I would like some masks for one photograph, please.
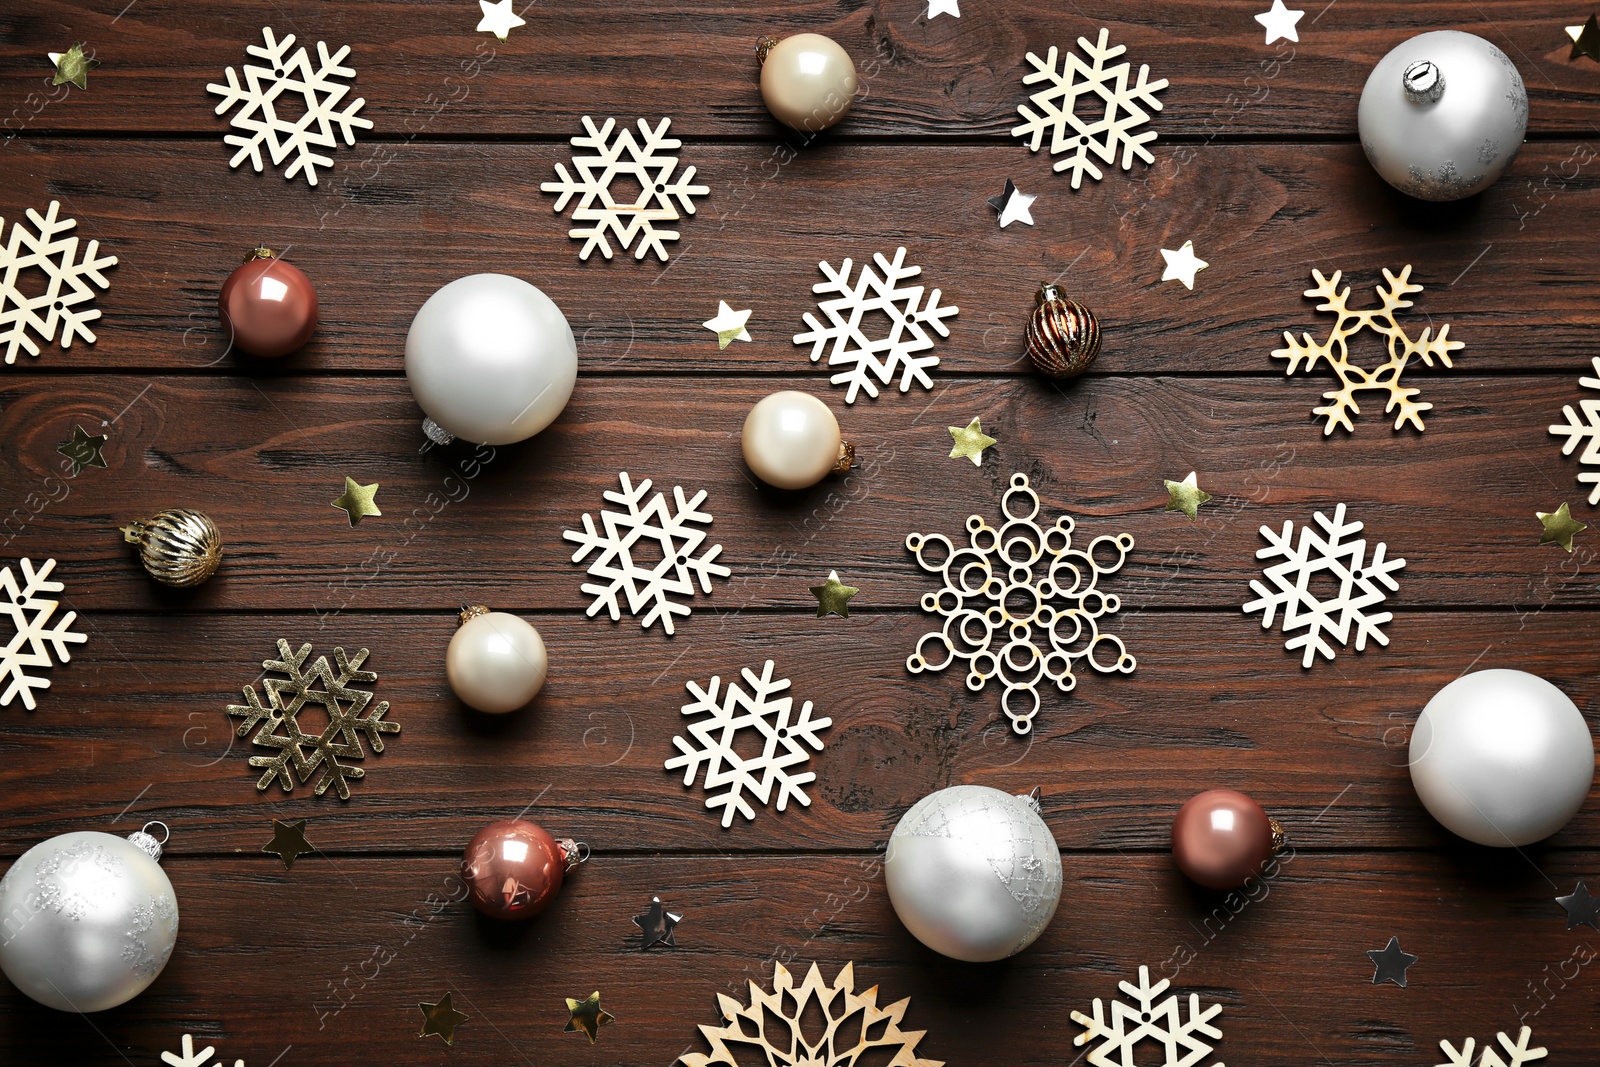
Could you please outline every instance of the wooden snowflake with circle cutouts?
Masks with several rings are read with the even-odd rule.
[[[1453,367],[1451,353],[1464,347],[1464,343],[1448,340],[1448,323],[1440,327],[1437,337],[1433,337],[1431,325],[1414,341],[1396,321],[1395,312],[1414,305],[1406,296],[1424,291],[1422,286],[1408,283],[1412,267],[1408,263],[1397,276],[1383,267],[1386,284],[1377,286],[1381,307],[1357,312],[1346,307],[1351,288],[1339,288],[1343,271],[1336,271],[1330,279],[1314,268],[1315,286],[1302,295],[1322,299],[1316,310],[1336,312],[1337,320],[1326,341],[1316,341],[1304,331],[1298,341],[1286,330],[1283,335],[1286,347],[1272,351],[1272,357],[1289,361],[1286,375],[1312,370],[1325,361],[1339,380],[1341,388],[1322,394],[1329,404],[1313,409],[1313,414],[1325,418],[1325,437],[1338,425],[1353,433],[1352,416],[1361,413],[1354,394],[1370,390],[1387,393],[1386,414],[1398,410],[1394,425],[1396,431],[1409,422],[1418,432],[1425,430],[1421,415],[1434,405],[1412,400],[1421,390],[1403,386],[1400,379],[1414,356],[1431,368],[1436,357],[1445,368]],[[1388,359],[1371,372],[1350,362],[1348,340],[1365,328],[1386,337]]]

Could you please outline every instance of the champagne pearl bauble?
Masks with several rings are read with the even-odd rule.
[[[138,545],[141,564],[152,577],[166,585],[182,588],[197,585],[212,577],[220,565],[223,549],[220,533],[214,523],[202,513],[187,508],[174,508],[162,512],[150,519],[132,522],[120,529],[126,542]]]
[[[449,643],[446,660],[447,675],[452,689],[463,702],[482,712],[497,714],[513,711],[526,705],[541,690],[546,677],[548,664],[545,646],[537,630],[519,617],[477,606],[462,611],[460,625]]]
[[[144,830],[125,838],[98,832],[72,832],[52,838],[28,850],[0,880],[0,914],[5,920],[0,942],[0,969],[22,993],[52,1009],[83,1013],[103,1011],[125,1003],[144,991],[163,970],[175,946],[179,920],[174,888],[159,865],[160,843]]]
[[[1183,805],[1173,822],[1171,837],[1172,853],[1179,868],[1190,879],[1207,888],[1222,890],[1242,887],[1250,878],[1258,876],[1282,843],[1282,830],[1254,800],[1242,793],[1226,789],[1214,789],[1199,793]]]
[[[760,86],[763,99],[770,112],[782,123],[802,132],[818,132],[835,124],[850,110],[857,87],[857,74],[852,60],[841,46],[828,37],[813,33],[802,33],[776,41],[767,36],[757,44],[761,62]]]
[[[1594,777],[1595,748],[1583,715],[1566,695],[1544,679],[1519,670],[1493,669],[1463,675],[1441,689],[1424,708],[1414,728],[1410,748],[1410,768],[1413,785],[1427,809],[1444,827],[1471,841],[1488,846],[1522,846],[1544,839],[1562,828],[1584,804]]]
[[[1050,377],[1069,378],[1083,374],[1095,360],[1101,350],[1101,334],[1098,319],[1091,310],[1068,297],[1053,283],[1044,283],[1037,293],[1035,309],[1030,317],[1026,332],[1026,346],[1029,357],[1037,369]]]
[[[884,863],[887,892],[899,918],[918,941],[937,952],[967,962],[987,962],[1011,956],[1029,946],[1047,926],[1059,905],[1063,873],[1057,846],[1033,799],[982,786],[962,785],[945,788],[923,798],[903,816],[890,837]]]
[[[1446,201],[1471,196],[1492,184],[1513,160],[1523,140],[1528,118],[1527,94],[1522,79],[1509,58],[1497,46],[1480,37],[1456,30],[1426,32],[1407,40],[1388,53],[1370,73],[1360,100],[1358,118],[1360,137],[1369,161],[1383,178],[1400,191],[1425,200]]]
[[[752,472],[769,485],[783,489],[802,489],[815,484],[830,473],[848,471],[854,455],[854,446],[842,441],[837,420],[825,404],[812,395],[795,391],[782,391],[767,396],[756,404],[747,415],[742,432],[743,455]]]
[[[510,920],[529,919],[546,909],[559,893],[566,874],[579,862],[579,846],[571,840],[558,841],[539,826],[524,819],[493,821],[476,834],[464,853],[461,875],[469,890],[470,901],[478,911],[492,918]]]
[[[235,269],[225,281],[219,297],[219,312],[234,345],[251,355],[263,358],[277,358],[293,352],[308,342],[316,328],[319,305],[316,292],[308,277],[295,266],[277,258],[269,248],[257,248],[248,254],[243,265]]]
[[[521,279],[499,274],[477,274],[458,279],[438,289],[414,316],[406,342],[405,365],[408,382],[418,404],[444,435],[429,432],[436,441],[457,437],[479,444],[502,445],[524,440],[547,427],[565,407],[574,387],[577,370],[576,344],[570,327],[561,310],[540,290]]]

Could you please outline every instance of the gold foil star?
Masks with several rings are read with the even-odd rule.
[[[417,1036],[421,1038],[431,1035],[436,1035],[442,1038],[447,1045],[453,1044],[454,1029],[461,1024],[469,1021],[470,1017],[454,1009],[451,1002],[451,994],[446,992],[437,1003],[432,1004],[419,1002],[418,1007],[424,1015],[424,1022]]]
[[[1569,57],[1569,61],[1585,54],[1595,60],[1600,62],[1600,20],[1592,14],[1581,27],[1567,27],[1567,31],[1574,41]]]
[[[745,325],[751,314],[751,310],[734,311],[725,301],[719,301],[718,313],[713,319],[707,320],[701,325],[717,334],[720,350],[726,349],[734,340],[751,341]]]
[[[332,502],[331,506],[346,512],[349,518],[350,526],[355,527],[363,516],[381,516],[382,512],[375,506],[375,495],[379,488],[379,483],[361,485],[346,475],[344,486],[344,493]]]
[[[809,587],[810,591],[816,598],[818,602],[816,617],[823,618],[830,614],[848,618],[848,601],[859,592],[858,588],[845,585],[839,580],[836,570],[831,572],[823,585]]]
[[[289,823],[273,819],[273,840],[261,848],[262,853],[278,855],[283,862],[286,869],[291,869],[295,859],[302,855],[313,854],[316,850],[308,844],[304,835],[307,820]]]
[[[102,448],[108,442],[108,435],[92,436],[88,434],[79,426],[74,423],[71,440],[58,444],[56,451],[67,458],[71,465],[70,474],[75,477],[88,467],[106,468],[108,466],[101,453]]]
[[[1571,517],[1568,504],[1563,502],[1554,513],[1535,512],[1544,529],[1538,544],[1557,544],[1570,553],[1573,549],[1572,539],[1578,533],[1586,529],[1587,525],[1577,521]]]
[[[1163,480],[1170,499],[1163,511],[1181,511],[1191,520],[1196,520],[1198,508],[1214,498],[1198,486],[1196,472],[1192,471],[1181,481]]]
[[[582,1001],[571,998],[565,998],[570,1016],[563,1033],[580,1032],[587,1036],[591,1044],[596,1043],[599,1029],[604,1025],[613,1021],[615,1017],[600,1007],[600,993],[595,991]]]
[[[974,417],[966,427],[947,427],[955,443],[948,458],[970,458],[974,466],[981,466],[983,450],[998,443],[995,439],[983,433],[979,417]]]
[[[83,51],[83,43],[72,45],[65,53],[47,53],[48,57],[57,69],[51,83],[53,87],[69,82],[78,88],[87,90],[87,73],[100,65],[98,61],[85,55]]]

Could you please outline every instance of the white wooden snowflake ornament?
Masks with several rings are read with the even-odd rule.
[[[775,808],[782,812],[790,798],[807,807],[812,802],[802,787],[816,780],[815,772],[792,770],[809,762],[807,746],[819,752],[824,747],[818,733],[832,725],[831,717],[812,718],[812,702],[806,701],[794,716],[792,696],[782,695],[792,683],[787,679],[773,679],[774,662],[768,659],[759,677],[746,667],[741,671],[749,693],[733,681],[721,692],[721,676],[713,676],[705,689],[691,680],[685,684],[696,700],[680,708],[684,717],[709,716],[687,724],[688,739],[677,735],[673,741],[680,754],[665,761],[666,770],[684,769],[684,786],[692,785],[703,764],[707,809],[722,808],[722,827],[731,827],[736,812],[753,821],[756,813],[747,796],[765,805],[772,803],[776,786]],[[740,734],[754,741],[743,746],[754,755],[741,755]]]
[[[8,706],[19,695],[26,710],[37,707],[31,690],[48,688],[51,682],[46,678],[30,675],[26,668],[52,667],[51,648],[60,664],[71,661],[68,645],[86,643],[87,635],[69,630],[77,614],[71,610],[50,625],[59,602],[39,594],[63,591],[63,582],[47,580],[57,561],[48,559],[36,569],[29,558],[21,558],[20,565],[23,581],[19,587],[10,565],[0,569],[0,617],[8,617],[15,631],[9,642],[0,648],[0,681],[6,684],[0,692],[0,707]]]
[[[1051,136],[1049,151],[1056,159],[1054,171],[1072,171],[1072,188],[1079,188],[1085,172],[1098,181],[1103,176],[1090,154],[1114,166],[1119,148],[1122,152],[1121,169],[1130,170],[1135,157],[1152,164],[1154,157],[1144,146],[1158,136],[1152,129],[1136,134],[1129,132],[1151,119],[1151,112],[1163,109],[1155,94],[1168,86],[1166,79],[1148,80],[1149,67],[1141,64],[1136,85],[1128,86],[1131,65],[1126,62],[1107,67],[1107,62],[1125,53],[1125,46],[1108,47],[1109,31],[1102,27],[1096,45],[1079,36],[1077,43],[1092,62],[1087,63],[1070,52],[1058,69],[1059,49],[1051,45],[1044,60],[1030,51],[1025,57],[1034,69],[1022,79],[1025,86],[1048,83],[1017,110],[1025,121],[1011,129],[1012,136],[1029,139],[1029,150],[1038,152],[1047,131]],[[1075,114],[1080,96],[1104,110],[1090,122]]]
[[[890,385],[898,372],[900,392],[907,392],[914,381],[931,390],[932,381],[926,370],[939,364],[938,356],[918,356],[935,345],[929,329],[946,338],[950,332],[942,320],[958,314],[957,306],[939,307],[941,289],[933,288],[924,307],[924,286],[903,284],[921,274],[921,266],[905,266],[906,248],[899,247],[892,262],[879,253],[874,255],[875,265],[865,263],[852,283],[853,260],[847,257],[836,271],[825,261],[818,263],[827,280],[813,286],[813,294],[839,294],[817,305],[829,321],[826,326],[808,311],[803,317],[809,329],[794,336],[795,345],[812,344],[810,359],[815,363],[827,350],[829,367],[848,367],[829,379],[834,385],[847,385],[846,404],[853,404],[860,390],[876,399],[879,385]],[[870,336],[863,319],[879,311],[891,321],[886,335]]]
[[[672,223],[680,218],[678,207],[691,216],[695,211],[692,196],[709,194],[709,187],[691,183],[697,168],[690,166],[674,178],[679,159],[667,151],[681,147],[681,140],[665,136],[671,120],[665,117],[653,130],[644,119],[638,119],[639,140],[625,127],[612,139],[618,123],[610,117],[598,129],[589,116],[581,118],[587,134],[571,138],[572,147],[593,149],[593,154],[571,156],[578,177],[572,177],[562,163],[555,164],[560,181],[542,182],[541,191],[559,194],[553,209],[559,214],[574,196],[581,194],[570,218],[576,225],[568,231],[570,238],[586,238],[579,258],[586,261],[597,246],[607,260],[614,254],[606,234],[614,235],[621,250],[626,251],[639,239],[633,258],[641,259],[652,249],[663,263],[669,258],[663,242],[680,238],[679,231],[657,228],[657,223]],[[613,194],[613,182],[620,177],[634,179],[640,190],[632,202],[618,203]]]
[[[1497,1038],[1508,1058],[1502,1059],[1498,1051],[1491,1046],[1485,1046],[1476,1067],[1517,1067],[1547,1057],[1547,1051],[1544,1047],[1528,1048],[1531,1037],[1531,1028],[1523,1026],[1515,1043],[1503,1032],[1497,1033]],[[1472,1067],[1471,1059],[1476,1040],[1470,1037],[1465,1039],[1463,1046],[1458,1050],[1447,1040],[1440,1040],[1440,1046],[1448,1060],[1436,1067]]]
[[[1213,1042],[1224,1035],[1209,1022],[1223,1011],[1216,1003],[1202,1011],[1198,994],[1189,995],[1187,1022],[1181,1016],[1179,995],[1173,994],[1158,1000],[1171,984],[1165,977],[1152,987],[1147,966],[1139,966],[1139,985],[1119,981],[1119,988],[1135,1005],[1131,1007],[1121,1001],[1111,1001],[1109,1018],[1101,998],[1094,999],[1092,1017],[1074,1010],[1070,1017],[1087,1030],[1073,1039],[1076,1045],[1099,1042],[1087,1055],[1087,1062],[1094,1067],[1121,1067],[1134,1063],[1138,1042],[1149,1040],[1164,1049],[1163,1067],[1193,1067],[1214,1054]],[[1219,1060],[1211,1067],[1224,1067]]]
[[[78,258],[79,237],[66,235],[76,226],[76,219],[59,219],[59,202],[52,200],[44,217],[30,208],[25,212],[33,230],[14,219],[6,245],[0,249],[0,346],[5,347],[4,363],[13,364],[19,350],[38,357],[41,349],[29,332],[30,328],[44,343],[55,342],[57,327],[61,326],[60,346],[67,349],[76,335],[93,344],[97,337],[85,324],[101,317],[99,309],[74,310],[80,305],[93,300],[96,294],[88,282],[103,290],[110,285],[101,271],[118,263],[116,256],[98,256],[98,241],[90,240]],[[25,293],[20,283],[29,267],[43,272],[48,282],[43,292]],[[5,223],[0,217],[0,232]]]
[[[1562,407],[1567,423],[1559,425],[1549,425],[1548,430],[1551,435],[1566,437],[1561,454],[1570,456],[1582,443],[1583,451],[1579,458],[1580,464],[1586,467],[1600,467],[1600,398],[1585,398],[1580,400],[1581,416],[1570,404]],[[1588,500],[1591,505],[1600,503],[1600,470],[1589,470],[1578,474],[1578,482],[1592,486]],[[1600,356],[1592,360],[1594,375],[1579,377],[1579,386],[1600,391]]]
[[[310,185],[317,185],[316,167],[332,167],[332,158],[315,150],[337,148],[336,126],[346,145],[355,144],[355,129],[372,129],[373,123],[356,115],[366,102],[360,97],[339,108],[350,87],[333,79],[356,77],[355,69],[341,65],[352,49],[347,45],[330,55],[325,42],[317,42],[318,62],[314,67],[305,47],[289,52],[296,39],[292,33],[278,40],[271,27],[263,27],[264,45],[248,45],[247,52],[267,65],[245,65],[243,85],[233,67],[226,69],[226,84],[208,83],[207,91],[224,97],[214,110],[218,116],[241,104],[229,123],[242,133],[224,136],[225,143],[239,148],[228,165],[235,168],[248,158],[257,173],[263,171],[263,145],[274,167],[289,159],[286,180],[302,172]]]
[[[586,614],[592,617],[605,607],[613,621],[619,620],[622,607],[618,594],[625,594],[628,613],[638,617],[642,609],[641,627],[647,628],[659,619],[667,635],[674,634],[673,615],[690,615],[691,608],[672,599],[674,595],[694,597],[696,576],[703,592],[711,593],[711,577],[730,577],[730,569],[714,562],[722,547],[714,544],[701,551],[708,533],[694,524],[710,525],[714,516],[698,509],[708,494],[703,490],[687,500],[681,487],[673,486],[675,509],[669,511],[663,494],[658,492],[644,502],[653,482],[647,478],[634,488],[627,472],[620,472],[621,491],[605,491],[604,499],[624,506],[626,511],[601,511],[602,533],[588,513],[582,516],[584,530],[564,530],[563,537],[580,545],[571,560],[576,563],[595,553],[587,573],[601,582],[582,584],[582,591],[595,597]],[[643,557],[656,555],[662,557],[651,565]]]
[[[1258,559],[1283,559],[1263,571],[1273,588],[1253,579],[1249,585],[1258,597],[1242,606],[1246,613],[1263,610],[1262,627],[1270,629],[1277,610],[1283,608],[1282,632],[1306,631],[1289,637],[1285,644],[1286,650],[1304,649],[1302,667],[1311,668],[1318,653],[1332,661],[1337,653],[1333,645],[1347,646],[1353,633],[1355,649],[1362,652],[1369,637],[1382,646],[1389,643],[1380,626],[1392,620],[1392,613],[1369,611],[1384,602],[1389,592],[1399,588],[1392,573],[1405,567],[1405,559],[1385,560],[1386,543],[1377,541],[1370,563],[1364,563],[1366,540],[1355,536],[1364,528],[1362,522],[1345,522],[1346,506],[1340,502],[1331,521],[1321,511],[1314,515],[1320,534],[1309,525],[1301,526],[1299,545],[1294,545],[1294,523],[1286,520],[1280,533],[1263,524],[1259,531],[1270,544],[1257,552]],[[1312,590],[1312,583],[1324,573],[1338,586],[1338,594],[1325,600]]]
[[[165,1050],[161,1055],[162,1061],[172,1067],[225,1067],[225,1060],[211,1061],[215,1050],[212,1046],[207,1046],[198,1052],[194,1051],[192,1035],[184,1034],[182,1038],[182,1053],[175,1053]],[[244,1061],[240,1058],[234,1062],[234,1067],[244,1067]]]

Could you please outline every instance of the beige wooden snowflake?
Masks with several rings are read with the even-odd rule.
[[[853,963],[847,963],[830,986],[823,981],[819,968],[813,963],[803,982],[798,985],[783,964],[774,963],[773,991],[769,994],[751,980],[749,1006],[721,993],[717,996],[726,1025],[699,1027],[712,1050],[711,1054],[686,1053],[676,1061],[690,1067],[734,1067],[753,1062],[749,1053],[761,1049],[754,1059],[771,1064],[790,1064],[796,1067],[848,1067],[867,1062],[893,1067],[943,1067],[943,1062],[917,1056],[916,1047],[926,1031],[904,1031],[899,1028],[910,998],[879,1009],[876,985],[860,995],[854,992]],[[820,1033],[813,1020],[821,1022]]]
[[[1505,1059],[1490,1045],[1485,1045],[1478,1063],[1478,1067],[1517,1067],[1547,1057],[1547,1050],[1542,1047],[1529,1048],[1531,1028],[1524,1026],[1520,1031],[1517,1041],[1513,1042],[1504,1032],[1497,1033],[1497,1039],[1509,1058]],[[1458,1050],[1447,1040],[1441,1040],[1440,1046],[1447,1058],[1446,1062],[1436,1067],[1472,1067],[1472,1055],[1476,1040],[1470,1037],[1465,1039],[1463,1046]]]
[[[1381,391],[1387,393],[1386,414],[1398,410],[1393,429],[1398,430],[1408,422],[1419,431],[1425,430],[1421,414],[1434,405],[1413,399],[1421,390],[1403,386],[1400,380],[1412,357],[1418,357],[1431,368],[1436,357],[1447,369],[1453,366],[1450,353],[1464,347],[1464,343],[1447,340],[1448,324],[1440,327],[1437,337],[1432,337],[1432,327],[1425,328],[1419,338],[1413,341],[1395,319],[1395,312],[1414,305],[1406,296],[1424,291],[1422,286],[1408,283],[1412,267],[1408,263],[1397,276],[1383,268],[1386,284],[1377,286],[1381,307],[1357,312],[1346,308],[1350,287],[1339,288],[1343,271],[1336,271],[1330,279],[1313,269],[1316,286],[1303,292],[1306,297],[1321,297],[1317,310],[1335,312],[1338,318],[1326,341],[1314,341],[1308,332],[1297,341],[1288,330],[1283,334],[1286,347],[1273,351],[1272,356],[1290,362],[1286,374],[1312,370],[1323,360],[1340,380],[1340,388],[1323,394],[1330,404],[1312,409],[1314,414],[1325,418],[1325,436],[1341,425],[1353,433],[1352,416],[1361,413],[1354,394],[1365,391]],[[1349,362],[1348,339],[1366,327],[1387,338],[1388,361],[1370,371]]]

